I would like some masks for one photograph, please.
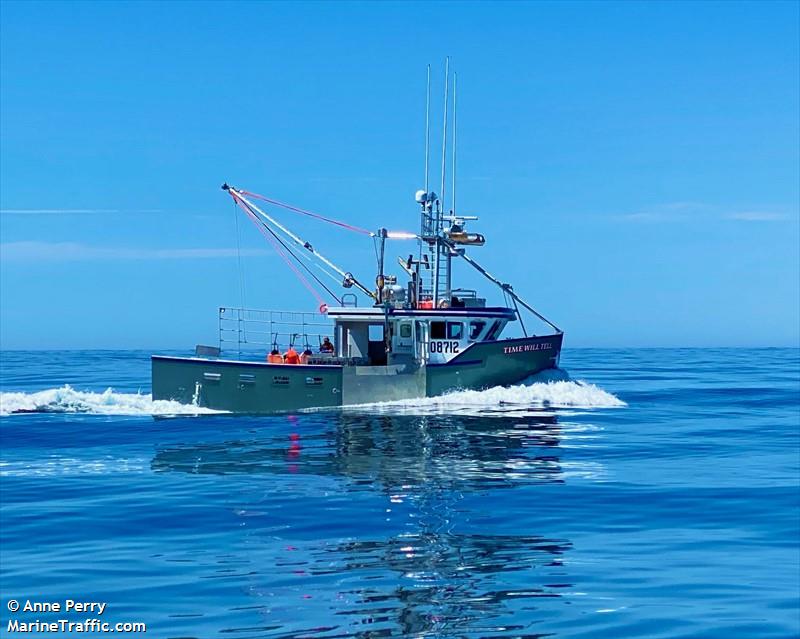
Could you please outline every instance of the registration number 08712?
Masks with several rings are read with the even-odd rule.
[[[448,354],[453,353],[459,353],[459,341],[432,341],[430,344],[430,353],[444,353]]]

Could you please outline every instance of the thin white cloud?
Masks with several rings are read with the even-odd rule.
[[[320,183],[367,183],[372,183],[379,182],[380,178],[370,176],[338,177],[334,176],[314,176],[306,178],[309,182]]]
[[[0,209],[0,214],[7,215],[57,215],[80,214],[105,214],[128,213],[158,213],[163,211],[160,209],[140,209],[132,210],[110,209],[91,209],[45,208],[36,208],[32,209]]]
[[[634,213],[617,215],[613,216],[615,220],[637,222],[663,221],[669,218],[662,213],[647,211]]]
[[[76,261],[99,260],[152,260],[175,259],[207,259],[234,258],[238,256],[259,256],[268,255],[272,252],[264,249],[243,249],[239,252],[236,248],[144,248],[91,246],[79,243],[60,242],[20,241],[0,244],[0,258],[4,261]]]
[[[613,219],[624,222],[692,222],[700,220],[708,221],[721,220],[728,220],[750,222],[769,222],[790,220],[789,216],[779,212],[761,211],[721,211],[721,207],[697,202],[675,202],[655,206],[645,210],[611,216]]]
[[[681,221],[702,215],[707,215],[709,206],[701,203],[688,201],[675,201],[677,202],[665,203],[653,206],[646,209],[625,214],[613,215],[614,219],[625,222],[666,222]]]
[[[691,201],[677,201],[659,205],[656,209],[663,211],[686,211],[695,212],[712,209],[712,206],[701,202]]]
[[[754,211],[746,211],[728,214],[726,218],[733,220],[752,222],[760,222],[783,221],[787,220],[788,216],[783,214],[770,212]]]

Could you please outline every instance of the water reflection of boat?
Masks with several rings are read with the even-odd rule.
[[[510,491],[530,483],[546,486],[565,482],[559,451],[562,429],[555,414],[530,419],[429,416],[345,415],[305,415],[298,421],[286,420],[287,430],[278,435],[274,417],[250,437],[216,443],[174,444],[160,448],[150,464],[155,472],[197,475],[243,475],[274,478],[273,485],[315,485],[311,476],[335,481],[325,485],[344,500],[354,499],[354,506],[289,514],[259,478],[251,495],[237,495],[235,511],[247,541],[247,593],[258,600],[271,602],[261,621],[279,625],[279,637],[461,637],[480,629],[484,636],[536,637],[529,633],[530,615],[520,624],[516,614],[539,607],[572,587],[561,561],[572,545],[568,540],[539,535],[509,522],[500,526],[477,524],[465,503],[493,490]],[[408,516],[401,526],[381,526],[383,511],[364,513],[363,529],[348,517],[358,518],[363,498],[374,505],[374,499]],[[308,521],[320,518],[325,524],[316,535],[309,532]],[[313,599],[297,602],[304,592],[313,592]],[[312,504],[329,504],[316,497]],[[324,628],[314,624],[324,619]]]
[[[379,481],[387,490],[399,486],[421,486],[432,481],[438,485],[458,483],[461,490],[488,488],[501,484],[521,481],[560,482],[562,470],[557,452],[560,431],[555,414],[538,416],[535,422],[503,419],[490,420],[474,417],[432,416],[423,417],[378,415],[365,416],[345,413],[337,416],[336,428],[314,436],[314,448],[304,447],[301,436],[288,433],[276,436],[273,432],[269,437],[163,447],[152,460],[152,468],[157,471],[173,471],[197,474],[270,474],[287,472],[287,463],[292,465],[291,472],[330,476],[367,477]],[[286,421],[287,431],[296,429],[294,422]]]
[[[376,574],[389,570],[408,581],[407,587],[402,585],[386,590],[364,581],[358,588],[347,592],[352,598],[350,608],[341,614],[390,623],[399,628],[401,632],[378,636],[461,636],[480,627],[485,630],[505,633],[512,632],[516,638],[526,625],[507,621],[492,624],[492,619],[499,619],[506,609],[524,605],[535,605],[535,600],[560,597],[559,590],[571,587],[568,583],[545,583],[533,577],[524,584],[513,575],[527,574],[535,575],[537,570],[560,571],[562,557],[571,547],[570,542],[533,536],[465,534],[427,532],[388,540],[345,542],[313,554],[308,571],[319,574],[329,574],[334,570],[341,577]],[[496,588],[497,583],[503,580],[515,587]],[[531,639],[537,635],[523,635]],[[356,635],[367,637],[379,635]]]

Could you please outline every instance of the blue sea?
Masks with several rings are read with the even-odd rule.
[[[0,430],[0,635],[6,637],[9,621],[99,620],[146,623],[148,638],[246,639],[433,637],[464,638],[794,638],[800,636],[800,356],[798,349],[567,349],[561,359],[570,381],[536,379],[519,386],[458,393],[441,398],[263,417],[199,414],[197,408],[149,399],[149,353],[125,351],[3,352]],[[9,612],[8,600],[21,602],[104,602],[104,612]],[[25,636],[65,636],[32,631]]]

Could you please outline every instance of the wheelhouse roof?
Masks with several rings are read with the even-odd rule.
[[[480,308],[414,309],[398,309],[390,308],[388,312],[389,317],[396,318],[423,319],[427,320],[436,319],[504,319],[510,321],[515,319],[516,315],[514,309],[503,307],[484,307]],[[327,315],[334,320],[357,321],[382,321],[384,317],[384,309],[380,307],[336,307],[328,309]]]

